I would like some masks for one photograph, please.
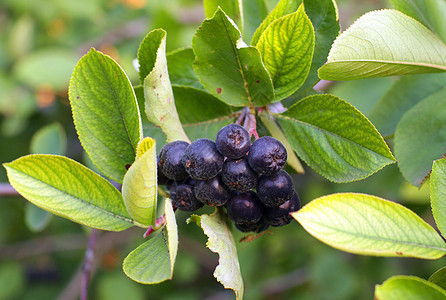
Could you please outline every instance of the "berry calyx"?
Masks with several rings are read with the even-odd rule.
[[[215,142],[218,150],[222,155],[230,159],[238,159],[243,157],[249,150],[251,145],[250,134],[241,126],[237,124],[229,124],[221,129],[217,134]]]
[[[240,231],[245,233],[250,232],[260,233],[261,232],[265,230],[269,227],[269,224],[265,222],[265,221],[263,218],[258,221],[259,222],[251,223],[235,223],[235,227]]]
[[[224,157],[219,153],[214,142],[208,139],[203,138],[195,141],[190,144],[185,150],[184,155],[182,159],[182,163],[186,171],[190,176],[191,178],[199,180],[208,180],[214,177],[221,172],[223,165],[224,161]]]
[[[286,149],[281,142],[272,137],[266,136],[256,140],[251,146],[248,156],[249,163],[253,170],[262,175],[271,175],[276,173],[285,165],[287,158],[287,153]]]
[[[278,206],[282,204],[293,196],[294,192],[294,185],[291,177],[285,170],[281,170],[277,173],[272,175],[264,175],[260,176],[257,187],[257,192],[258,196],[263,203],[264,204],[269,207],[274,207]]]

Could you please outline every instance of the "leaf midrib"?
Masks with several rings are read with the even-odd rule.
[[[364,59],[356,59],[354,60],[341,60],[329,61],[324,65],[328,65],[338,63],[346,63],[359,62],[363,62],[380,63],[390,65],[401,65],[416,66],[432,68],[444,70],[446,71],[446,64],[445,66],[432,64],[423,63],[409,62],[403,62],[397,61],[399,62],[382,60]]]
[[[382,238],[374,236],[364,235],[366,234],[355,233],[348,231],[340,229],[340,228],[329,226],[324,223],[318,222],[311,218],[303,218],[298,214],[301,218],[297,217],[301,220],[306,220],[310,221],[307,223],[313,223],[326,228],[333,230],[333,231],[343,233],[348,235],[361,237],[365,239],[381,241],[390,242],[397,244],[407,245],[412,246],[416,246],[429,249],[438,250],[446,253],[446,248],[417,243],[413,242],[397,240]],[[364,248],[354,247],[354,249],[362,249]],[[385,250],[383,251],[387,251],[389,250]]]
[[[276,115],[276,117],[296,122],[302,124],[302,126],[306,126],[317,130],[330,135],[341,139],[358,146],[387,159],[394,162],[395,160],[392,159],[364,146],[357,143],[339,135],[333,132],[331,132],[325,129],[318,127],[315,125],[299,120],[283,115]]]
[[[246,80],[244,70],[240,60],[238,50],[231,37],[229,29],[227,25],[228,20],[225,14],[221,10],[221,16],[225,30],[230,41],[233,49],[234,54],[236,58],[243,81],[243,87],[247,96],[248,104],[249,102],[249,107],[253,107],[252,100],[248,87],[248,83]],[[237,31],[239,30],[238,29],[234,27]],[[241,36],[240,34],[240,38],[241,40]]]
[[[78,198],[75,196],[52,185],[26,173],[21,170],[14,168],[10,165],[9,167],[22,174],[32,179],[50,187],[51,188],[56,190],[59,192],[68,196],[97,210],[115,218],[120,219],[127,222],[132,224],[133,225],[135,224],[134,221],[123,216],[115,214],[102,208],[91,203],[85,200]],[[34,187],[33,190],[35,190]]]
[[[115,103],[115,104],[118,108],[119,113],[121,117],[121,120],[124,126],[126,133],[134,154],[135,157],[136,155],[136,149],[132,139],[128,128],[127,123],[120,105],[114,86],[110,80],[107,73],[104,65],[102,61],[100,60],[99,66],[100,64],[101,68],[101,69],[113,95],[113,99]],[[136,97],[134,93],[133,88],[131,88],[133,96],[135,96],[132,98],[136,98]],[[121,71],[123,70],[117,64],[117,68]],[[126,78],[126,75],[124,75],[124,82]]]

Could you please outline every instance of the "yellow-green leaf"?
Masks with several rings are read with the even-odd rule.
[[[393,276],[382,284],[375,287],[375,299],[378,300],[440,300],[446,299],[446,291],[435,284],[418,277],[412,276]]]
[[[130,167],[124,177],[122,188],[122,193],[125,204],[130,215],[138,222],[147,226],[153,224],[155,219],[157,194],[157,174],[156,153],[155,140],[150,138],[146,138],[140,142],[137,149],[137,157],[135,161]]]
[[[4,164],[11,184],[21,195],[34,204],[50,212],[87,226],[104,230],[121,231],[134,225],[134,221],[130,218],[123,202],[122,197],[118,190],[105,179],[78,163],[68,158],[60,156],[39,154],[24,156],[10,163]]]
[[[338,36],[331,48],[326,64],[319,69],[319,78],[327,80],[345,80],[395,75],[442,72],[446,71],[446,46],[437,36],[416,20],[396,10],[386,9],[367,13],[361,17],[348,29]]]
[[[263,33],[256,46],[259,50],[263,61],[271,77],[274,88],[275,101],[281,100],[293,94],[304,82],[308,75],[312,60],[314,48],[314,30],[312,24],[301,5],[296,12],[277,19],[270,24]]]
[[[321,197],[312,201],[297,212],[291,215],[312,235],[323,242],[335,248],[348,252],[365,255],[405,257],[415,257],[427,259],[436,259],[442,257],[446,252],[446,244],[437,232],[428,224],[413,212],[401,205],[378,197],[364,194],[348,193],[340,193]]]

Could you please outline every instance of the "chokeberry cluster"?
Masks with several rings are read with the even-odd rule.
[[[217,134],[215,141],[203,138],[196,140],[190,144],[183,141],[177,141],[166,144],[161,150],[158,157],[158,184],[166,185],[173,203],[178,209],[186,211],[194,211],[205,205],[226,207],[228,216],[239,230],[243,232],[261,232],[270,226],[282,226],[287,224],[292,220],[290,212],[297,211],[300,207],[300,200],[295,190],[291,176],[283,168],[287,159],[287,151],[281,142],[274,138],[268,136],[262,137],[251,143],[250,135],[242,126],[235,124],[229,124],[221,129]]]

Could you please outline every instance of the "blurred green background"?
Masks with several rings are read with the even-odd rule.
[[[124,69],[133,83],[138,84],[138,76],[133,64],[140,41],[151,29],[161,27],[168,31],[167,51],[190,46],[192,36],[204,16],[201,0],[76,0],[1,0],[0,5],[0,163],[9,162],[23,155],[36,152],[62,154],[91,166],[80,145],[74,129],[67,97],[67,89],[72,70],[80,57],[93,47],[113,57]],[[291,225],[273,230],[250,243],[239,243],[239,257],[245,284],[245,299],[372,299],[375,285],[396,274],[409,274],[426,278],[442,265],[442,260],[432,261],[380,258],[352,255],[335,250],[314,239],[294,221]],[[88,237],[88,229],[60,217],[50,217],[18,197],[0,196],[0,299],[77,299],[79,295],[79,269],[83,261]],[[152,286],[140,285],[127,278],[122,271],[121,264],[124,257],[142,241],[143,229],[131,229],[121,233],[101,233],[97,243],[95,267],[90,285],[91,299],[233,299],[233,292],[225,289],[211,276],[219,258],[205,247],[206,239],[196,224],[186,225],[187,213],[177,212],[180,234],[180,248],[172,281]],[[396,166],[392,164],[364,181],[346,184],[332,184],[306,167],[306,175],[294,175],[295,184],[304,204],[319,196],[344,191],[369,193],[402,203],[433,224],[429,203],[428,185],[419,190],[404,182]],[[394,77],[337,83],[330,86],[329,91],[353,104],[366,115],[393,82]],[[343,0],[338,2],[342,27],[344,31],[362,13],[375,9],[390,7],[388,1],[373,1]],[[0,168],[0,182],[4,184],[7,180],[4,168]],[[267,0],[270,10],[277,0]],[[236,231],[236,240],[244,236]]]

